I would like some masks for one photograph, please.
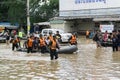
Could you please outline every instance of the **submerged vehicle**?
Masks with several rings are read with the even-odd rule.
[[[0,32],[0,42],[6,42],[6,37],[4,36],[4,32]]]
[[[112,47],[112,42],[110,41],[103,42],[105,41],[101,42],[101,46],[106,47]]]

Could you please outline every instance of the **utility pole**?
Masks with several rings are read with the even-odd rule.
[[[29,7],[29,0],[27,0],[27,37],[29,35],[30,31],[30,20]]]

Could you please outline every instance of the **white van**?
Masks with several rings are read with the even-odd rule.
[[[60,29],[56,29],[46,28],[48,29],[43,29],[41,33],[43,36],[49,36],[49,33],[52,33],[52,35],[56,34],[56,31],[60,31],[58,32],[60,33],[62,42],[68,42],[68,39],[73,35],[70,33],[66,33],[62,30]]]

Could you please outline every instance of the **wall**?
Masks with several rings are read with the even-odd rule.
[[[54,23],[49,24],[51,25],[51,28],[58,29],[66,30],[64,28],[64,23],[60,24]]]
[[[95,23],[91,21],[92,22],[79,22],[79,19],[76,26],[74,23],[74,19],[73,21],[66,21],[65,26],[65,30],[68,32],[85,32],[87,30],[93,30],[95,26]],[[75,26],[74,27],[74,25],[75,25]]]
[[[113,0],[115,1],[111,0],[58,0],[60,1],[59,4],[59,8],[60,6],[59,11],[60,16],[94,16],[92,15],[96,16],[97,14],[97,16],[104,15],[115,15],[120,14],[120,7],[119,3],[120,5],[120,0]]]

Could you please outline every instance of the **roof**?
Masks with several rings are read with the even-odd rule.
[[[60,24],[64,23],[64,20],[51,20],[50,23],[53,24]]]
[[[120,18],[94,18],[93,21],[120,21]]]
[[[34,25],[43,25],[50,26],[50,22],[41,22],[37,23],[34,23]]]
[[[54,20],[68,20],[81,19],[81,20],[84,19],[93,19],[93,21],[120,21],[120,15],[87,15],[89,16],[85,15],[87,16],[64,16],[54,17]]]
[[[7,25],[0,25],[0,27],[6,27],[8,29],[17,29],[18,27],[19,26]]]

